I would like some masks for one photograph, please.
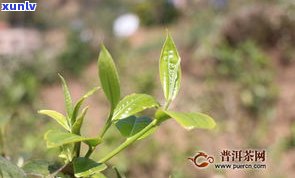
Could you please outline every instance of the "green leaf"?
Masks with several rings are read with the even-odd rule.
[[[26,177],[25,174],[22,169],[21,169],[4,158],[0,156],[0,177],[3,178],[24,178]]]
[[[120,87],[119,78],[116,67],[110,54],[103,44],[102,46],[100,54],[98,60],[99,77],[104,92],[109,101],[110,101],[112,110],[115,108],[118,103],[120,99]]]
[[[58,112],[51,110],[41,110],[37,112],[40,114],[46,115],[54,119],[55,120],[62,126],[67,130],[69,131],[71,130],[67,120],[65,116],[62,114]]]
[[[84,141],[91,141],[96,140],[96,142],[101,142],[101,139],[99,138],[87,138],[74,134],[66,132],[57,131],[49,130],[45,135],[45,139],[47,142],[47,147],[50,148],[57,147],[68,144],[73,143]]]
[[[30,176],[30,175],[34,176],[43,177],[50,175],[54,170],[54,166],[47,161],[43,160],[32,160],[34,161],[27,162],[22,168],[26,173],[26,174]]]
[[[113,118],[112,116],[112,121],[116,121],[121,119],[126,118],[137,113],[149,108],[156,107],[160,106],[159,105],[155,99],[152,96],[144,94],[131,94],[122,99],[118,104],[114,111]]]
[[[172,118],[173,118],[183,127],[189,130],[194,128],[213,129],[216,125],[215,121],[209,116],[205,114],[201,113],[185,113],[169,111],[163,111]]]
[[[73,109],[71,96],[67,85],[65,79],[59,74],[58,74],[62,82],[62,86],[64,94],[66,108],[67,114],[68,117],[71,118]]]
[[[172,101],[176,96],[178,93],[180,87],[181,73],[181,68],[180,64],[181,60],[175,45],[172,38],[168,33],[166,39],[166,40],[162,48],[159,65],[160,79],[162,86],[165,98],[167,102],[168,103]]]
[[[99,173],[107,168],[107,166],[103,163],[98,163],[93,160],[90,159],[85,157],[81,157],[74,159],[73,164],[73,165],[76,178],[77,177],[87,177],[92,175],[95,174]]]
[[[148,117],[144,116],[140,117],[132,116],[122,119],[120,119],[116,124],[116,126],[120,132],[124,137],[130,137],[134,135],[143,129],[152,122],[152,119]]]
[[[82,126],[84,119],[88,109],[88,107],[87,107],[83,109],[82,113],[77,119],[74,124],[72,128],[72,133],[79,135],[80,135],[81,126]]]
[[[71,123],[74,124],[77,118],[76,117],[78,116],[79,110],[85,99],[92,95],[99,89],[100,89],[100,87],[96,87],[86,93],[76,104],[74,108],[71,120]]]

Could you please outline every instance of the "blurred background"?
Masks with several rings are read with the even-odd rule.
[[[162,45],[165,39],[165,28],[170,30],[182,58],[182,85],[178,96],[171,108],[181,111],[200,111],[210,114],[216,121],[218,125],[214,131],[198,130],[187,132],[172,120],[166,123],[152,136],[135,144],[109,162],[130,178],[165,178],[170,176],[174,178],[224,178],[228,177],[253,178],[290,178],[295,175],[295,17],[295,2],[291,0],[161,0],[154,1],[144,0],[90,0],[86,1],[54,0],[47,1],[35,0],[38,4],[36,12],[0,12],[0,152],[18,164],[34,159],[57,160],[56,154],[57,150],[47,150],[42,136],[48,128],[59,127],[49,118],[37,115],[37,110],[45,108],[54,109],[61,112],[65,111],[61,86],[57,73],[61,73],[66,78],[75,101],[89,89],[98,84],[96,61],[99,53],[99,46],[103,41],[111,52],[119,70],[123,95],[135,92],[143,92],[154,95],[162,102],[163,98],[158,74],[158,61]],[[223,149],[265,149],[267,153],[267,169],[219,170],[212,166],[206,169],[198,169],[186,159],[201,149],[212,155],[219,155]],[[101,90],[87,102],[90,107],[83,130],[84,135],[95,136],[101,128],[108,113],[108,103]],[[122,142],[118,131],[113,127],[107,135],[105,145],[97,149],[94,158],[99,158]],[[114,177],[111,170],[105,174]]]

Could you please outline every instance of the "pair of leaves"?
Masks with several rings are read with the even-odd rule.
[[[160,78],[163,89],[164,95],[167,102],[171,102],[175,98],[178,93],[180,87],[181,73],[181,69],[180,62],[181,60],[175,45],[171,36],[168,34],[167,36],[161,52],[159,68],[160,72]],[[112,110],[113,111],[117,105],[120,99],[120,86],[119,77],[117,72],[116,67],[110,54],[106,48],[102,44],[102,48],[99,57],[98,62],[99,76],[102,87],[104,92],[111,104]]]
[[[75,106],[73,110],[73,112],[71,120],[71,124],[73,125],[76,121],[79,111],[82,105],[86,98],[87,98],[92,95],[98,90],[101,88],[99,87],[95,87],[89,91],[79,99]]]
[[[166,101],[167,107],[169,106],[170,102],[174,100],[179,91],[181,78],[181,64],[180,66],[181,59],[171,36],[168,34],[167,36],[161,52],[159,67],[160,74],[160,78],[164,94]],[[159,111],[157,117],[163,121],[169,118],[174,118],[180,125],[189,130],[195,128],[202,128],[209,129],[214,128],[216,124],[213,119],[209,116],[201,113],[186,113],[167,111]]]
[[[72,127],[72,133],[75,134],[80,135],[81,127],[84,121],[84,119],[88,109],[88,107],[87,107],[83,109],[81,114],[76,120]]]
[[[119,130],[123,136],[128,137],[132,136],[149,123],[147,122],[142,122],[140,125],[138,121],[143,121],[142,119],[146,119],[144,121],[147,121],[147,118],[138,118],[132,115],[136,114],[146,109],[159,106],[156,100],[152,97],[148,95],[144,94],[132,94],[123,98],[120,102],[120,86],[119,77],[113,60],[110,54],[106,48],[103,45],[98,60],[99,77],[104,92],[111,104],[111,113],[113,113],[112,118],[111,117],[112,122],[117,122],[116,125]]]
[[[38,111],[38,113],[49,116],[59,123],[61,126],[70,132],[72,132],[76,134],[80,134],[80,130],[86,113],[87,111],[87,107],[83,109],[82,113],[78,116],[79,111],[81,106],[86,98],[87,98],[96,92],[99,88],[100,87],[96,87],[91,90],[79,99],[74,108],[73,109],[72,103],[71,96],[66,83],[63,77],[60,75],[63,85],[64,94],[66,106],[67,113],[67,117],[62,114],[56,111],[50,110],[42,110]]]
[[[138,121],[142,121],[143,118],[139,118],[132,115],[134,115],[146,109],[159,106],[158,102],[151,96],[144,94],[132,94],[127,96],[120,101],[120,85],[119,78],[116,67],[112,58],[110,54],[106,48],[102,44],[102,46],[98,61],[99,76],[102,87],[103,90],[111,105],[111,121],[116,124],[117,127],[124,137],[129,137],[133,135],[145,127],[148,122],[145,122],[138,125]],[[148,119],[144,117],[145,121]],[[120,121],[122,118],[122,122]]]
[[[99,138],[88,138],[84,137],[74,134],[66,132],[57,131],[49,130],[45,135],[45,139],[47,142],[47,147],[49,148],[58,147],[63,145],[72,144],[70,143],[84,142],[89,145],[91,146],[95,146],[100,143],[101,143],[101,139]]]
[[[74,107],[73,108],[73,103],[72,101],[70,92],[66,82],[64,78],[59,74],[60,79],[61,77],[63,91],[64,93],[65,103],[67,116],[59,117],[63,120],[62,122],[64,126],[64,123],[68,123],[68,126],[71,127],[75,122],[79,112],[81,106],[86,98],[87,98],[96,92],[99,88],[100,87],[95,87],[80,98]],[[51,117],[51,115],[47,114],[47,115]],[[55,119],[54,116],[53,119]],[[57,121],[59,120],[57,119],[56,119]],[[60,113],[59,115],[61,115]]]
[[[123,136],[129,137],[138,132],[150,123],[152,121],[146,122],[142,122],[145,124],[138,125],[142,119],[143,118],[134,116],[133,115],[145,109],[160,106],[153,97],[143,94],[133,94],[126,97],[117,104],[120,93],[120,88],[111,86],[119,86],[119,81],[116,69],[112,59],[108,51],[103,46],[99,59],[99,69],[105,73],[100,72],[101,81],[104,91],[111,102],[112,106],[116,106],[113,113],[112,121],[115,122],[117,127]],[[175,45],[171,36],[168,34],[165,42],[163,46],[160,58],[160,78],[163,89],[166,102],[171,102],[175,98],[178,93],[180,85],[181,75],[180,57],[178,53]],[[172,117],[186,129],[199,128],[213,128],[215,124],[214,120],[208,116],[200,113],[180,113],[168,111],[165,111],[166,118]],[[133,132],[135,128],[136,132]]]

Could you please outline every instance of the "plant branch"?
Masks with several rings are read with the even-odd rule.
[[[76,155],[76,157],[79,157],[80,156],[81,142],[77,142],[75,145],[75,148],[74,148]]]
[[[102,129],[101,133],[100,134],[100,138],[103,138],[105,134],[111,125],[112,124],[111,119],[113,114],[111,113],[108,118],[103,128]]]
[[[151,123],[142,130],[133,136],[129,138],[118,147],[104,157],[98,162],[103,163],[107,161],[116,155],[127,147],[133,143],[139,138],[154,127],[158,124],[158,120],[156,119],[154,119]]]
[[[112,115],[113,114],[110,114],[103,128],[102,127],[102,132],[100,134],[100,138],[102,139],[107,131],[110,127],[112,123],[111,121]],[[89,148],[85,156],[86,157],[90,157],[90,156],[94,151],[96,148],[97,147],[93,147],[89,146]]]
[[[89,145],[87,146],[89,147],[87,152],[85,156],[87,158],[89,158],[91,154],[92,154],[95,149],[96,148]]]

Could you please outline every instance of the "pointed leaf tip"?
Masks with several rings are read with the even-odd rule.
[[[111,55],[105,47],[103,44],[101,47],[101,51],[99,55],[98,62],[98,66],[100,82],[103,90],[111,105],[112,110],[115,108],[119,101],[121,96],[120,87],[120,85],[118,73],[114,62]]]
[[[38,113],[41,114],[46,115],[50,117],[60,124],[62,126],[67,130],[69,131],[71,130],[66,118],[64,115],[56,111],[52,110],[39,110]]]
[[[68,118],[71,118],[72,115],[73,107],[71,95],[69,89],[65,80],[61,74],[58,74],[62,82],[62,85],[64,96],[66,109]]]
[[[72,116],[71,121],[72,125],[74,124],[78,116],[78,115],[80,108],[82,105],[85,99],[92,95],[99,89],[101,88],[97,86],[98,87],[95,87],[91,90],[86,93],[86,94],[81,97],[74,107]]]
[[[162,48],[159,64],[159,66],[160,78],[165,98],[167,103],[168,103],[175,99],[175,98],[178,93],[180,87],[181,75],[181,64],[180,66],[181,59],[178,53],[177,49],[171,36],[168,31],[166,38],[166,39]]]
[[[81,115],[77,117],[77,118],[74,123],[72,129],[72,133],[80,135],[80,132],[84,119],[89,107],[87,107],[89,106],[85,107],[82,111]]]

